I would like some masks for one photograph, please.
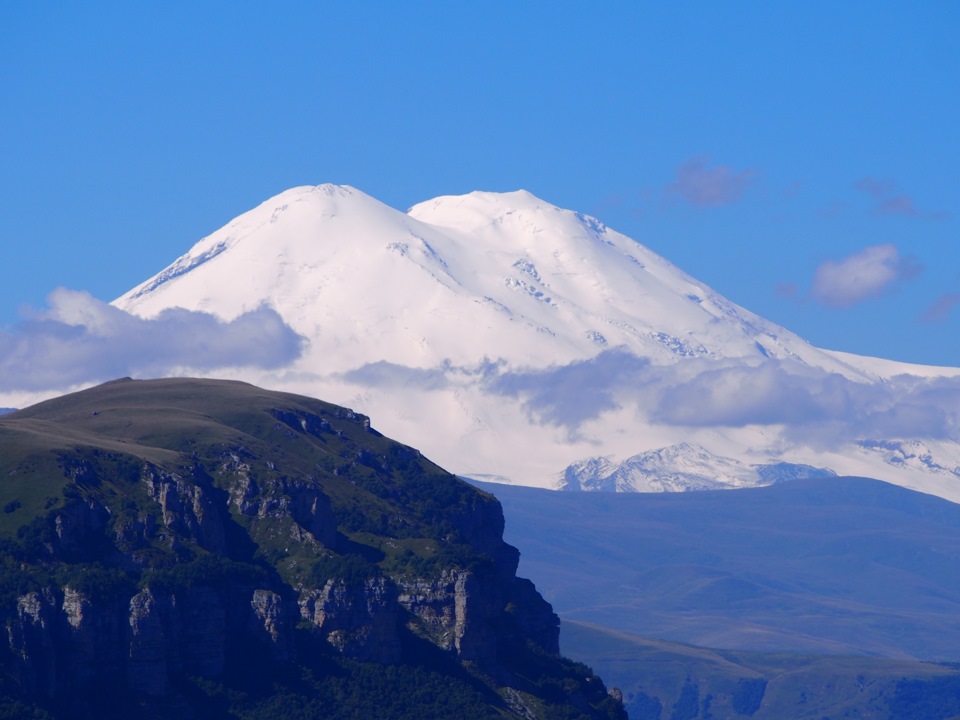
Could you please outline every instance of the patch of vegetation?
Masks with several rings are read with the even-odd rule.
[[[61,587],[70,587],[95,603],[107,603],[113,600],[130,598],[136,591],[136,575],[122,568],[105,566],[99,562],[91,564],[64,564],[57,568],[53,575],[54,582]]]
[[[379,577],[381,573],[378,566],[359,554],[347,554],[343,555],[334,555],[322,557],[314,563],[311,572],[311,579],[317,587],[323,587],[329,579],[339,579],[344,581],[349,585],[361,585],[371,578]]]
[[[890,720],[925,720],[954,718],[960,716],[960,677],[952,676],[926,680],[912,679],[904,679],[898,682],[893,695],[889,700]]]
[[[674,704],[671,713],[670,720],[691,720],[699,715],[699,688],[697,684],[689,681],[689,679],[685,683],[677,700]]]
[[[629,709],[631,720],[661,720],[661,716],[663,708],[661,701],[656,697],[652,697],[641,691],[635,694],[630,700]]]
[[[176,563],[170,566],[145,571],[140,579],[139,585],[161,593],[172,593],[192,587],[203,586],[222,588],[232,585],[258,586],[267,584],[267,572],[261,567],[247,563],[237,562],[225,557],[209,553],[203,553],[188,561]]]
[[[592,717],[608,720],[626,720],[626,714],[621,704],[610,696],[602,680],[585,664],[548,654],[531,642],[505,642],[498,649],[498,655],[501,662],[515,673],[521,683],[515,687],[541,700],[543,716],[551,720],[587,720]]]
[[[390,718],[394,720],[502,720],[503,715],[491,702],[491,696],[457,674],[410,664],[384,665],[329,658],[321,669],[287,667],[268,669],[252,682],[239,682],[237,677],[216,681],[193,678],[189,680],[191,704],[203,706],[207,717],[249,720],[312,720],[319,718],[334,720],[368,720],[372,718]]]
[[[765,678],[741,678],[738,682],[732,697],[732,707],[740,715],[751,716],[759,709],[766,691],[767,682]]]

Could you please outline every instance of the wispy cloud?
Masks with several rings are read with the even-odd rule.
[[[921,315],[921,321],[931,323],[945,322],[949,318],[954,308],[960,305],[960,293],[949,293],[941,296]]]
[[[785,426],[787,436],[809,444],[827,447],[864,438],[921,437],[960,440],[960,378],[929,379],[901,376],[882,383],[855,382],[840,375],[790,361],[770,360],[748,366],[740,362],[697,359],[666,366],[657,366],[624,350],[608,350],[592,359],[554,368],[517,373],[506,371],[486,384],[490,391],[520,398],[536,421],[577,431],[584,422],[598,417],[606,411],[633,405],[650,420],[666,425],[692,427],[768,425]]]
[[[895,184],[891,181],[870,177],[866,177],[857,182],[855,187],[869,196],[876,202],[875,211],[883,215],[900,215],[913,217],[919,215],[912,198],[899,192]]]
[[[738,171],[730,167],[710,164],[707,157],[699,156],[687,160],[678,168],[676,180],[666,187],[668,194],[679,198],[693,205],[703,207],[718,207],[736,203],[753,180],[754,173],[748,170]]]
[[[565,430],[571,438],[583,438],[590,422],[608,413],[631,408],[639,415],[656,424],[688,428],[716,427],[775,426],[783,430],[785,439],[817,448],[830,448],[865,439],[918,438],[960,440],[960,378],[921,378],[901,375],[882,383],[860,382],[791,360],[768,359],[747,364],[742,361],[691,358],[669,365],[655,365],[625,348],[614,348],[587,359],[540,369],[511,369],[503,361],[486,361],[477,367],[458,367],[446,362],[434,368],[415,368],[389,363],[373,363],[341,377],[349,381],[381,387],[414,387],[429,391],[471,388],[515,400],[526,411],[532,422]]]
[[[865,248],[838,261],[826,261],[819,266],[814,275],[811,293],[814,300],[831,307],[844,307],[853,305],[877,296],[914,277],[923,269],[911,256],[901,256],[893,244],[881,244]]]
[[[465,384],[478,379],[483,380],[495,376],[498,370],[503,364],[503,360],[493,361],[485,357],[481,362],[472,367],[455,366],[448,360],[433,368],[415,368],[387,361],[376,361],[336,375],[337,378],[353,384],[382,388],[389,387],[406,387],[424,391],[443,390],[455,384]]]
[[[544,370],[506,372],[488,379],[487,388],[494,393],[523,399],[528,410],[543,422],[575,430],[583,423],[619,406],[618,396],[622,385],[630,379],[640,383],[651,362],[626,351],[612,350],[600,354],[594,358]]]
[[[921,437],[960,440],[960,414],[956,408],[960,398],[960,378],[925,379],[902,376],[881,384],[854,382],[836,374],[772,362],[750,371],[742,367],[722,367],[705,370],[690,381],[673,386],[661,395],[656,409],[661,420],[672,424],[741,426],[752,424],[785,426],[788,437],[826,448],[842,442],[870,438]],[[689,403],[693,398],[699,399],[695,412]]]
[[[48,308],[14,327],[0,331],[0,391],[42,391],[63,389],[80,384],[98,382],[122,376],[161,376],[189,371],[204,371],[232,367],[278,368],[288,364],[301,355],[305,341],[290,328],[274,310],[264,307],[244,314],[229,322],[224,322],[210,314],[170,308],[154,318],[146,319],[127,313],[82,292],[59,288],[48,296]]]
[[[796,283],[790,282],[784,282],[776,285],[774,291],[777,297],[794,300],[798,298],[800,294],[800,288]]]

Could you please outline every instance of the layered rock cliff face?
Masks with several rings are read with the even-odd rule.
[[[584,717],[618,717],[623,709],[584,668],[572,668],[558,657],[559,620],[529,581],[515,577],[519,553],[502,541],[503,515],[496,499],[453,478],[410,449],[379,436],[362,416],[317,401],[262,391],[244,384],[213,381],[120,381],[42,404],[0,419],[4,552],[3,611],[6,633],[2,656],[6,696],[52,708],[97,707],[90,688],[119,686],[134,697],[174,702],[183,718],[195,711],[182,687],[189,677],[225,683],[249,667],[296,669],[318,662],[315,656],[403,667],[420,662],[425,642],[450,661],[496,692],[486,700],[497,712],[535,717],[553,705],[574,708]],[[540,674],[580,677],[562,693],[544,692],[517,664],[534,657]]]

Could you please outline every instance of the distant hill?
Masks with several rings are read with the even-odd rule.
[[[958,666],[860,656],[759,653],[713,650],[643,638],[584,623],[564,621],[561,641],[564,652],[591,662],[607,679],[621,687],[631,720],[665,720],[679,716],[731,720],[822,720],[826,718],[870,718],[874,720],[945,720],[960,714],[960,670]]]
[[[503,518],[498,501],[438,468],[413,448],[391,441],[372,429],[366,417],[324,402],[226,381],[123,379],[0,417],[0,617],[7,628],[0,645],[0,717],[79,718],[404,718],[625,718],[622,706],[587,668],[558,656],[558,619],[530,582],[516,577],[517,551],[502,540]]]
[[[586,622],[641,636],[728,650],[874,656],[887,658],[960,661],[960,572],[960,505],[874,480],[840,477],[799,479],[756,489],[672,494],[573,494],[487,484],[505,506],[507,540],[522,548],[521,571],[532,578],[563,619]]]

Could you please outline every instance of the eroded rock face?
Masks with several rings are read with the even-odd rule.
[[[255,589],[250,604],[252,615],[251,624],[254,634],[268,650],[276,661],[283,662],[291,659],[294,655],[294,647],[292,629],[293,610],[290,603],[285,601],[279,593],[264,589]]]
[[[386,577],[369,578],[361,583],[350,583],[338,578],[327,581],[323,588],[306,591],[299,602],[301,616],[315,625],[330,645],[343,654],[358,659],[389,663],[398,662],[401,658],[399,611],[396,585]]]
[[[143,475],[143,481],[150,497],[160,505],[163,524],[171,531],[194,538],[200,546],[213,552],[223,552],[225,548],[223,509],[217,505],[210,489],[203,487],[193,479],[154,468],[147,468]]]
[[[91,499],[72,501],[54,515],[55,540],[53,545],[48,548],[55,556],[71,559],[83,556],[92,544],[96,543],[105,528],[110,517],[109,510],[100,503]]]
[[[7,623],[7,643],[13,659],[12,668],[15,679],[28,693],[49,697],[53,696],[59,679],[57,675],[56,628],[57,617],[56,600],[51,590],[47,590],[42,593],[32,592],[17,598],[17,616]]]
[[[171,694],[187,677],[225,678],[253,651],[258,661],[299,662],[298,653],[322,640],[327,651],[359,660],[389,664],[405,661],[404,652],[427,641],[492,676],[503,676],[500,655],[510,642],[532,639],[548,652],[557,652],[558,618],[529,583],[515,579],[519,552],[502,541],[503,515],[498,503],[433,466],[415,450],[381,438],[362,416],[337,408],[333,411],[271,410],[237,430],[218,427],[207,440],[187,439],[185,449],[166,447],[142,456],[95,448],[66,451],[60,461],[68,483],[62,497],[53,498],[47,514],[35,517],[19,553],[29,553],[38,590],[23,593],[5,611],[6,643],[0,642],[0,666],[27,696],[59,700],[102,682],[154,698]],[[320,558],[332,561],[329,579],[319,579]],[[352,560],[370,574],[353,572]],[[409,556],[395,554],[405,542]]]
[[[441,647],[455,652],[460,658],[484,665],[495,663],[497,649],[495,621],[504,610],[503,593],[496,583],[483,583],[469,571],[448,570],[435,580],[423,579],[403,583],[399,602],[418,620],[417,624],[431,640]]]
[[[86,685],[94,678],[108,678],[116,676],[123,664],[123,614],[117,611],[115,599],[97,603],[70,586],[65,586],[60,593],[54,588],[19,596],[17,617],[7,620],[8,647],[14,658],[12,673],[22,686],[37,694],[52,697]]]
[[[359,581],[333,577],[321,587],[256,586],[196,577],[175,589],[132,588],[124,595],[91,596],[70,585],[24,594],[18,599],[16,615],[7,621],[7,646],[17,680],[28,692],[47,697],[63,696],[95,679],[113,678],[150,697],[166,694],[175,675],[219,678],[228,666],[232,644],[245,637],[278,662],[295,659],[294,627],[306,619],[334,651],[359,660],[393,663],[403,660],[403,633],[412,631],[460,659],[491,670],[497,668],[498,637],[519,628],[549,652],[558,652],[558,619],[529,582],[515,579],[517,551],[502,541],[503,518],[498,504],[486,501],[474,510],[451,514],[457,530],[475,548],[495,560],[483,574],[449,567],[430,577],[372,577]],[[92,534],[103,533],[116,538],[116,553],[144,545],[144,540],[165,531],[174,549],[190,541],[206,552],[225,552],[230,507],[247,516],[286,522],[292,541],[320,549],[337,545],[336,523],[329,498],[309,481],[283,478],[264,487],[243,470],[242,463],[230,457],[233,484],[226,493],[189,474],[176,474],[145,466],[140,480],[158,509],[159,525],[147,511],[109,527],[111,513],[94,501],[76,501],[55,515],[54,528],[57,547],[65,553],[79,552]],[[122,566],[137,567],[133,559],[120,561]]]
[[[294,609],[277,593],[263,588],[249,591],[246,602],[226,602],[213,588],[193,587],[174,593],[158,593],[146,588],[131,596],[126,608],[118,608],[115,599],[95,600],[69,587],[59,597],[54,591],[27,593],[18,599],[18,617],[8,620],[6,638],[18,682],[32,694],[47,697],[61,696],[84,687],[94,678],[114,677],[127,683],[132,690],[155,696],[168,692],[171,677],[179,673],[215,678],[223,674],[231,641],[234,636],[248,631],[277,662],[289,659],[293,652],[292,622]]]
[[[263,487],[250,476],[251,467],[245,460],[242,449],[238,448],[225,453],[218,470],[223,475],[229,475],[232,479],[228,502],[242,515],[259,518],[292,519],[298,526],[291,531],[291,539],[297,542],[318,543],[331,548],[336,544],[337,528],[329,498],[312,482],[312,478],[285,478]]]

